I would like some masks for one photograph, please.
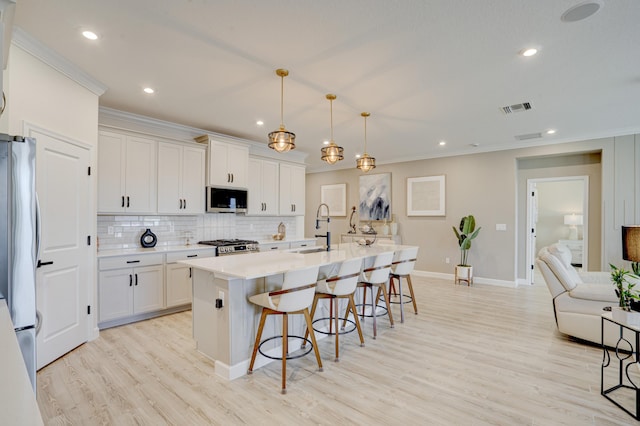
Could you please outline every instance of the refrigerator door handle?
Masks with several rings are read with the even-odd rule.
[[[38,310],[36,310],[36,323],[35,327],[36,337],[39,333],[43,322],[41,312]]]
[[[35,195],[36,209],[36,255],[35,259],[39,261],[40,256],[41,240],[41,213],[39,199],[37,192]]]

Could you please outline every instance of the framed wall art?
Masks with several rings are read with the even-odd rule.
[[[321,185],[321,203],[325,203],[329,206],[330,216],[346,216],[346,184]]]
[[[381,173],[383,174],[363,175],[359,177],[359,214],[360,220],[391,220],[391,173]]]
[[[438,176],[407,178],[407,216],[445,216],[445,175]]]

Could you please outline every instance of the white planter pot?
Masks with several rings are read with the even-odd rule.
[[[473,266],[464,266],[456,265],[455,270],[455,283],[457,284],[461,281],[465,281],[469,285],[473,284]]]
[[[640,327],[640,312],[632,311],[626,311],[619,307],[612,307],[612,316],[613,320],[623,324],[635,327]]]
[[[393,235],[397,235],[398,229],[398,223],[392,222],[390,225],[391,234]]]

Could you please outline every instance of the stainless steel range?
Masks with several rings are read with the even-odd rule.
[[[259,250],[259,246],[257,241],[236,239],[217,239],[219,240],[204,241],[200,241],[199,244],[214,246],[216,247],[216,256],[221,256],[239,254],[258,252]]]

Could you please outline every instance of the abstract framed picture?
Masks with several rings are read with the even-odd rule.
[[[438,176],[407,178],[407,216],[445,216],[445,175]]]
[[[391,173],[381,173],[383,174],[365,175],[359,176],[359,216],[360,220],[391,220]]]
[[[329,207],[330,216],[346,216],[346,184],[321,185],[321,203],[326,203]]]

